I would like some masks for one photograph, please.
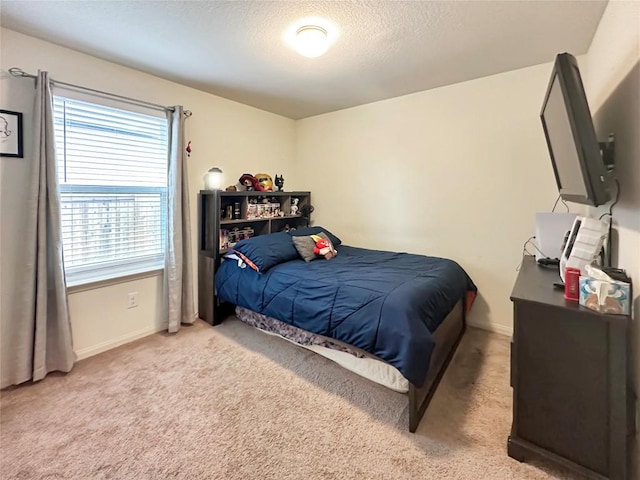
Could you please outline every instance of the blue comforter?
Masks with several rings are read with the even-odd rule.
[[[475,291],[476,287],[463,269],[453,260],[418,255],[371,250],[339,245],[337,257],[331,260],[318,259],[308,263],[300,259],[292,260],[276,265],[262,274],[248,268],[240,268],[234,260],[223,261],[216,275],[216,288],[219,299],[277,319],[302,329],[333,338],[365,350],[394,366],[414,385],[421,387],[425,380],[434,343],[431,335],[459,300],[463,299],[468,291]]]

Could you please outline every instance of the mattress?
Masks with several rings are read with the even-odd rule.
[[[351,346],[342,344],[332,339],[308,332],[286,324],[277,320],[241,307],[236,307],[236,316],[243,322],[258,329],[264,333],[281,338],[333,361],[342,367],[367,379],[399,393],[407,393],[409,389],[409,383],[396,368],[368,354]]]

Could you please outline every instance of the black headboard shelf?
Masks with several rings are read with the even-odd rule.
[[[311,193],[307,191],[277,192],[253,191],[234,192],[201,190],[198,195],[198,305],[200,318],[213,325],[217,324],[215,316],[216,305],[214,275],[223,255],[238,241],[244,238],[308,226],[310,222],[310,214],[302,215],[305,205],[311,205]]]

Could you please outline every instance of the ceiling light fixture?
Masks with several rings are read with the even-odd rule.
[[[311,25],[306,25],[297,29],[296,33],[295,48],[297,52],[306,57],[311,58],[315,58],[321,56],[328,50],[329,42],[327,31],[322,27]]]

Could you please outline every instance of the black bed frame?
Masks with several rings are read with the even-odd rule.
[[[464,300],[460,300],[433,334],[435,346],[431,356],[429,368],[425,382],[422,387],[417,387],[410,383],[408,392],[409,412],[409,432],[415,432],[451,360],[454,355],[466,329],[466,309]],[[219,305],[217,301],[213,301],[216,305],[212,325],[218,325],[228,316],[234,314],[234,306],[226,303]]]
[[[453,357],[466,329],[466,309],[464,300],[460,300],[433,334],[435,346],[431,356],[429,368],[424,386],[418,388],[410,383],[408,395],[409,399],[409,432],[415,432],[450,362]]]

